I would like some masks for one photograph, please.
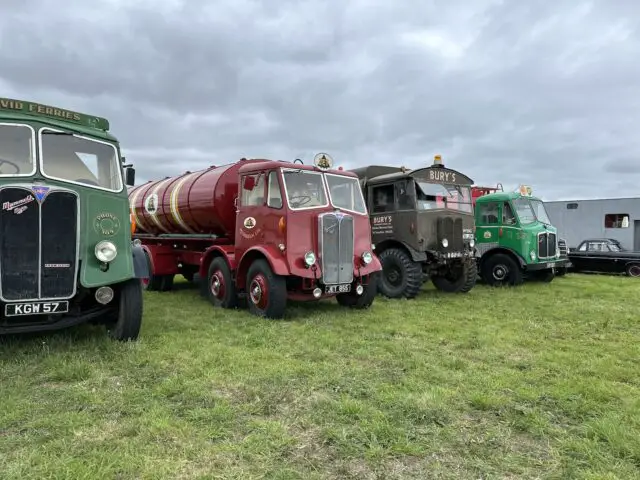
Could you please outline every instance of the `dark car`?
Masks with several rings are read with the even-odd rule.
[[[572,270],[576,272],[592,272],[618,274],[624,274],[634,277],[640,277],[640,251],[631,251],[624,248],[619,241],[609,238],[584,239],[576,248],[570,248],[568,254],[569,259],[572,265]]]

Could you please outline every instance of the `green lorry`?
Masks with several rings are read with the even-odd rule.
[[[110,134],[107,119],[28,101],[0,98],[0,262],[0,334],[57,330],[81,323],[103,324],[111,338],[124,341],[137,339],[140,330],[143,310],[141,279],[149,276],[142,247],[132,244],[132,224],[126,186],[134,184],[135,172],[121,154],[118,140]]]
[[[506,192],[501,188],[472,187],[472,196],[474,203],[476,249],[479,275],[486,284],[493,285],[517,285],[528,279],[549,282],[566,271],[568,261],[566,254],[562,255],[562,240],[558,239],[557,229],[552,225],[542,200],[534,196],[530,187],[523,185],[513,192]]]

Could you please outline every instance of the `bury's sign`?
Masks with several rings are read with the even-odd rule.
[[[109,128],[109,122],[104,118],[92,116],[72,111],[38,103],[4,98],[0,98],[0,111],[10,111],[20,113],[50,117],[55,119],[77,123],[92,128],[96,128],[107,131]]]
[[[470,185],[474,182],[466,176],[457,171],[439,167],[424,168],[426,169],[415,170],[410,174],[418,180],[433,183],[458,185]]]

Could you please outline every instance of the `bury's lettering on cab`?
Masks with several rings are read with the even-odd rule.
[[[440,170],[429,170],[429,180],[431,181],[449,183],[456,183],[456,173],[448,171]]]

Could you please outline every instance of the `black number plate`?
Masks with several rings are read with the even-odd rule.
[[[327,285],[325,288],[325,293],[329,294],[338,293],[347,293],[351,291],[351,284],[342,284],[340,285]]]
[[[35,302],[13,303],[9,303],[5,305],[5,316],[9,317],[18,316],[43,314],[66,313],[68,312],[68,301],[53,301],[49,302]]]

